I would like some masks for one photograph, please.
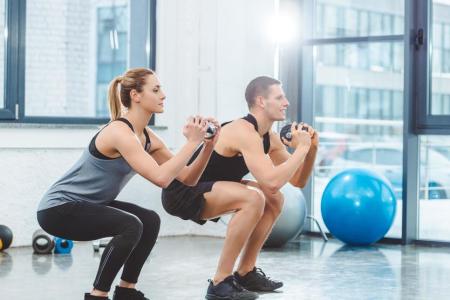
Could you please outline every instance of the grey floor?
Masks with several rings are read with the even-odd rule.
[[[299,242],[290,244],[282,249],[263,250],[258,263],[270,277],[284,281],[285,285],[279,293],[260,294],[260,299],[429,299],[450,299],[450,249],[425,247],[380,245],[366,248],[349,247],[332,240],[324,244],[321,239],[304,237]],[[0,253],[0,299],[81,299],[84,292],[89,290],[99,263],[100,255],[93,253],[91,243],[76,243],[71,255],[33,255],[31,248],[13,248]],[[208,279],[214,271],[219,252],[223,243],[223,239],[200,237],[172,237],[159,239],[155,248],[144,268],[138,286],[151,300],[174,299],[204,299]]]

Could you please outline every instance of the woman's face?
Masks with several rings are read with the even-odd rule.
[[[158,77],[154,74],[152,75],[148,75],[146,79],[146,83],[143,87],[142,92],[138,93],[140,100],[140,105],[147,111],[151,113],[162,113],[164,110],[164,101],[166,96],[162,90]]]

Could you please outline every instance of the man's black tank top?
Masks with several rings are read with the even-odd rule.
[[[236,155],[232,157],[226,157],[219,154],[215,151],[213,151],[209,161],[199,181],[199,182],[210,181],[229,181],[240,182],[243,177],[249,173],[249,170],[242,155]],[[265,153],[268,154],[270,147],[270,138],[268,132],[263,135],[263,140],[262,145]],[[249,114],[243,118],[243,119],[253,124],[257,132],[258,130],[258,125],[256,120],[253,115]],[[195,160],[202,147],[200,147],[194,154],[189,163]],[[231,122],[227,122],[221,125],[225,126]]]

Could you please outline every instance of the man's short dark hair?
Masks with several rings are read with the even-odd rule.
[[[249,108],[250,108],[254,105],[256,97],[259,96],[267,97],[270,87],[271,86],[276,84],[280,84],[282,83],[278,80],[268,76],[260,76],[250,81],[250,82],[247,86],[245,93],[245,97]]]

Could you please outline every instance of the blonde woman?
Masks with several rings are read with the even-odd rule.
[[[166,187],[176,178],[188,186],[196,184],[210,156],[217,137],[208,140],[204,139],[208,123],[213,123],[219,128],[217,121],[211,118],[191,117],[182,129],[187,141],[175,156],[170,152],[163,142],[147,125],[153,114],[163,112],[165,99],[158,77],[151,69],[137,68],[128,71],[111,82],[109,90],[109,102],[111,114],[111,122],[96,134],[80,158],[65,175],[50,187],[40,202],[37,214],[38,221],[42,228],[52,235],[73,240],[86,241],[109,237],[114,237],[104,250],[91,292],[85,294],[85,299],[108,299],[108,293],[114,279],[119,271],[123,267],[120,284],[116,288],[112,299],[147,299],[142,292],[135,289],[141,269],[155,243],[160,228],[160,218],[155,212],[133,204],[115,200],[117,195],[136,172],[159,187]],[[185,165],[201,143],[205,143],[202,152],[190,166]]]

